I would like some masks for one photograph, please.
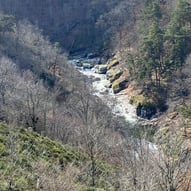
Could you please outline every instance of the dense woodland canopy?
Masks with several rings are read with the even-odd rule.
[[[23,190],[96,191],[191,191],[191,168],[190,136],[188,132],[190,128],[191,110],[189,104],[190,88],[186,80],[190,80],[189,74],[185,72],[190,62],[188,58],[191,52],[191,2],[187,0],[113,0],[109,1],[103,0],[73,0],[69,1],[65,0],[0,0],[0,122],[0,175],[0,190],[11,191]],[[133,126],[120,117],[113,114],[107,104],[97,96],[94,96],[91,81],[81,74],[74,66],[69,64],[67,55],[72,53],[86,55],[90,51],[103,57],[103,62],[114,54],[119,55],[109,61],[107,68],[117,65],[124,70],[116,75],[125,75],[125,83],[133,83],[140,93],[131,99],[132,103],[136,105],[141,114],[154,111],[151,116],[164,112],[168,116],[168,107],[170,107],[170,98],[177,100],[182,104],[169,118],[172,120],[181,114],[183,122],[178,130],[176,120],[170,128],[167,123],[163,126],[153,126],[151,122],[156,122],[157,116],[153,121],[142,121]],[[176,89],[175,94],[172,89]]]
[[[89,49],[98,50],[103,49],[103,43],[109,43],[110,38],[128,19],[132,11],[133,7],[138,0],[114,0],[110,1],[102,0],[94,0],[96,1],[88,0],[78,0],[80,1],[73,0],[69,1],[63,0],[45,0],[41,1],[19,0],[20,1],[6,0],[7,1],[0,0],[0,9],[7,14],[15,15],[19,19],[27,19],[33,23],[37,25],[42,29],[44,34],[49,36],[52,41],[61,43],[62,46],[71,52],[79,50],[83,51]]]

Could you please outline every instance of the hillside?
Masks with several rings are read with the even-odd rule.
[[[141,43],[137,49],[135,43],[132,49],[140,51],[135,53],[131,52],[131,53],[138,56],[136,63],[140,62],[140,72],[137,70],[134,74],[137,72],[139,80],[139,86],[143,89],[142,103],[146,105],[151,105],[151,107],[155,106],[159,112],[158,119],[154,120],[154,124],[160,128],[174,128],[179,131],[183,132],[183,136],[187,136],[186,130],[184,131],[185,127],[189,129],[189,125],[186,125],[185,121],[189,121],[188,116],[183,111],[189,111],[190,103],[190,68],[190,38],[189,34],[191,29],[190,28],[191,14],[190,1],[165,1],[158,4],[158,10],[154,5],[146,5],[144,9],[144,14],[143,21],[139,21],[147,25],[149,29],[141,29],[139,40]],[[131,58],[126,60],[127,63],[131,69],[132,65]],[[137,97],[135,93],[133,100],[140,99],[140,93]],[[142,26],[142,23],[137,24]],[[150,15],[155,18],[151,18]],[[149,78],[149,72],[151,73]],[[143,80],[141,84],[140,80]],[[153,9],[152,11],[148,8]]]
[[[61,191],[78,191],[92,190],[94,189],[89,187],[91,175],[86,174],[90,169],[90,160],[87,154],[76,148],[72,148],[66,145],[63,145],[57,141],[53,141],[46,137],[41,136],[38,134],[26,129],[13,127],[1,123],[0,126],[0,175],[0,190],[4,191],[8,190],[21,191],[43,190],[48,191],[56,190]],[[100,183],[96,183],[101,187],[100,190],[104,190],[104,186],[111,190],[114,188],[114,181],[111,181],[107,178],[113,174],[115,168],[101,160],[95,164],[97,171],[96,180]]]
[[[190,56],[190,30],[191,14],[190,1],[152,1],[144,1],[136,6],[133,25],[128,22],[125,23],[121,33],[123,34],[120,42],[120,46],[116,46],[115,53],[115,57],[114,61],[119,63],[118,66],[114,66],[114,71],[119,71],[120,69],[123,73],[120,78],[113,82],[113,87],[121,82],[125,79],[127,82],[125,91],[130,100],[137,108],[137,112],[138,116],[149,119],[153,119],[156,123],[159,116],[159,128],[162,126],[166,126],[165,124],[170,123],[171,119],[165,119],[165,116],[172,115],[173,111],[177,113],[177,120],[181,121],[185,121],[185,119],[181,112],[181,108],[189,108],[190,106]],[[179,129],[183,124],[178,122]],[[168,126],[175,125],[177,121]]]
[[[80,130],[88,122],[95,123],[95,126],[98,120],[104,127],[108,120],[111,120],[111,113],[103,102],[97,97],[91,96],[91,86],[88,82],[88,79],[77,71],[77,69],[73,66],[67,63],[67,58],[55,44],[53,45],[46,39],[41,34],[38,28],[36,28],[27,22],[15,22],[12,17],[1,15],[2,22],[9,22],[11,28],[5,28],[6,32],[1,32],[1,37],[0,48],[1,54],[0,65],[1,69],[0,74],[1,78],[0,85],[1,94],[0,101],[1,107],[0,112],[1,120],[28,127],[32,127],[36,132],[43,132],[50,137],[58,139],[64,142],[70,142],[71,145],[74,142],[80,141],[81,138],[73,138],[79,136]],[[87,114],[89,117],[89,122],[86,118]],[[95,116],[97,121],[93,121]],[[77,126],[81,128],[80,129],[75,127]],[[97,105],[95,110],[95,105]]]
[[[0,15],[0,75],[0,120],[9,124],[14,130],[2,124],[2,170],[2,190],[35,190],[35,186],[42,190],[76,190],[80,190],[102,188],[115,188],[118,181],[117,177],[113,182],[112,177],[115,177],[115,173],[110,176],[109,173],[113,173],[112,169],[106,164],[109,163],[114,164],[113,159],[116,156],[111,157],[111,153],[114,153],[116,138],[115,127],[118,121],[103,101],[97,97],[92,95],[91,84],[87,78],[78,72],[75,67],[67,63],[67,57],[59,47],[58,43],[52,44],[41,33],[39,29],[28,22],[15,20],[13,16],[9,15]],[[61,143],[77,149],[70,149],[75,156],[75,150],[80,150],[86,156],[76,154],[80,158],[74,158],[65,150]],[[58,140],[62,142],[57,146],[51,145],[51,140],[43,137],[47,136],[53,140]],[[88,160],[79,167],[75,160],[82,160]],[[9,168],[9,160],[4,155],[10,157],[10,162],[11,170],[7,172],[7,165]],[[38,182],[38,175],[43,173],[42,182]],[[67,167],[63,166],[67,160],[72,164]],[[55,166],[50,167],[50,162],[45,160],[49,160],[55,164]],[[65,185],[62,179],[69,176]],[[60,168],[67,168],[62,174]],[[16,173],[11,177],[12,168]],[[32,165],[34,165],[34,171],[31,172]],[[16,130],[18,126],[24,128]],[[122,137],[118,135],[119,142]],[[7,144],[9,137],[11,143]],[[22,138],[17,140],[17,135]],[[30,154],[27,149],[32,149]],[[26,163],[31,159],[31,164]],[[7,153],[10,149],[12,154]],[[109,172],[105,168],[109,167]],[[77,178],[73,181],[73,177]],[[55,170],[58,174],[55,175]],[[120,127],[122,123],[117,126]],[[114,138],[109,139],[110,136]],[[105,172],[107,176],[103,175]]]
[[[191,48],[191,2],[187,0],[143,0],[113,0],[109,1],[101,0],[76,1],[50,0],[38,1],[20,0],[16,1],[8,0],[0,0],[0,122],[0,190],[31,190],[128,191],[191,191],[191,178],[190,174],[191,154],[190,138],[191,112],[190,60]],[[137,116],[134,122],[129,121],[118,112],[112,112],[118,105],[126,115],[128,108],[122,106],[128,101],[135,107]],[[96,94],[92,84],[101,81],[101,77],[108,83],[103,85],[103,91]],[[83,75],[81,71],[102,74],[100,78],[95,75],[88,77]],[[121,105],[117,102],[118,95],[123,95],[123,101]]]
[[[64,145],[57,141],[53,141],[32,131],[32,129],[20,128],[0,123],[0,149],[1,153],[0,158],[0,189],[4,191],[10,190],[14,191],[37,190],[79,191],[119,191],[130,190],[137,187],[142,188],[146,186],[154,191],[164,190],[167,184],[169,184],[179,191],[190,189],[189,175],[190,155],[188,150],[183,149],[182,141],[180,137],[170,137],[162,135],[163,142],[160,146],[162,152],[156,154],[156,150],[139,140],[135,143],[123,140],[123,144],[118,145],[114,153],[110,153],[110,159],[104,160],[99,158],[97,154],[94,163],[90,154],[78,148]],[[166,179],[169,170],[172,170],[172,174]],[[137,184],[133,183],[135,177],[137,180]],[[181,169],[181,175],[176,173]],[[171,184],[172,179],[174,181],[172,186]],[[167,158],[162,155],[163,152]],[[144,184],[141,180],[145,180]],[[136,168],[136,175],[134,173]]]
[[[58,42],[69,52],[83,52],[94,51],[100,53],[104,49],[109,49],[109,45],[112,37],[126,21],[131,19],[129,17],[136,2],[139,2],[139,0],[130,0],[126,1],[122,0],[114,0],[110,1],[102,0],[87,0],[85,4],[83,0],[76,1],[76,0],[67,1],[57,0],[32,1],[28,0],[11,1],[13,0],[0,0],[0,10],[5,14],[9,14],[13,15],[20,20],[24,19],[28,19],[31,23],[36,25],[43,30],[43,34],[48,36],[52,42]]]

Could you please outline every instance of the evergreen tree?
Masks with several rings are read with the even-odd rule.
[[[162,17],[162,15],[159,2],[157,0],[147,1],[149,0],[145,1],[145,6],[144,15],[143,17],[145,22],[149,23],[148,30],[143,33],[147,33],[144,37],[142,45],[140,49],[139,61],[138,70],[138,77],[143,80],[150,81],[151,84],[158,86],[160,86],[161,76],[163,68],[163,31],[160,26],[160,21]]]
[[[145,0],[144,5],[144,16],[143,14],[144,19],[150,20],[153,21],[153,20],[157,21],[162,18],[162,14],[160,6],[159,1],[155,0]]]
[[[149,33],[148,34],[144,39],[144,40],[141,51],[142,59],[143,62],[142,63],[147,71],[147,73],[150,77],[150,78],[152,82],[152,76],[154,76],[154,83],[156,86],[160,86],[160,82],[163,66],[163,32],[160,27],[159,24],[159,22],[153,21],[149,29]]]
[[[140,58],[130,62],[137,66],[137,75],[139,79],[147,82],[150,81],[150,84],[159,87],[161,86],[161,79],[172,74],[176,69],[181,69],[186,60],[188,54],[191,53],[191,7],[190,3],[186,0],[179,0],[169,23],[165,29],[161,27],[162,13],[160,7],[160,2],[157,0],[145,0],[144,16],[143,17],[145,22],[148,27],[143,33],[144,36],[142,45],[140,48],[139,57]]]
[[[176,8],[173,13],[171,20],[168,25],[167,28],[165,35],[166,40],[165,43],[165,53],[166,51],[165,60],[165,64],[166,66],[165,71],[167,75],[177,69],[182,67],[186,60],[187,56],[191,51],[190,49],[191,47],[190,45],[191,41],[191,5],[185,0],[179,0],[179,1]]]

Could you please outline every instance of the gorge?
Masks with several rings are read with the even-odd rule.
[[[101,98],[105,103],[109,105],[113,111],[114,114],[117,115],[125,117],[125,119],[129,122],[134,123],[137,121],[136,110],[134,106],[129,103],[130,101],[125,93],[121,92],[117,94],[114,94],[112,88],[110,87],[110,83],[106,76],[106,74],[100,74],[95,71],[96,66],[92,67],[91,69],[85,68],[81,67],[78,67],[80,72],[89,78],[89,82],[91,83],[92,81],[93,90],[93,94]],[[77,59],[69,59],[69,63],[74,64],[77,68],[77,64],[78,66],[80,61],[83,66],[83,63],[90,63],[94,62],[90,59],[86,58],[80,58],[78,55]],[[98,57],[95,59],[100,60]]]
[[[39,0],[0,0],[0,190],[5,191],[31,191],[35,190],[50,191],[173,191],[191,191],[191,186],[191,100],[191,36],[191,0],[185,0],[97,0]]]

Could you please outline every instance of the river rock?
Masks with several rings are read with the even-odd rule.
[[[112,84],[110,82],[106,84],[105,83],[105,87],[108,88],[112,88]]]
[[[95,68],[95,73],[102,74],[106,74],[107,70],[107,65],[97,65],[93,68]]]
[[[112,85],[113,92],[115,93],[115,94],[119,92],[127,87],[128,80],[126,79],[119,79],[115,81]]]
[[[68,61],[69,63],[79,67],[82,67],[82,63],[80,59],[73,59]]]
[[[109,60],[107,67],[108,70],[115,66],[119,64],[119,61],[118,60],[114,58],[114,59]]]
[[[123,73],[120,69],[112,69],[108,71],[107,70],[106,76],[107,78],[111,83],[118,79]]]
[[[94,66],[94,64],[90,62],[86,63],[83,63],[82,65],[84,70],[85,69],[92,69]]]
[[[74,64],[78,67],[82,67],[83,65],[81,61],[79,60]]]

